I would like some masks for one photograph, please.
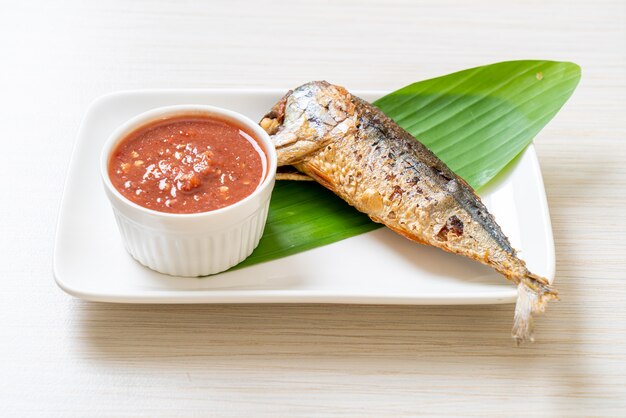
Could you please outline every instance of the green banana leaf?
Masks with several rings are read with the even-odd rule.
[[[378,99],[374,104],[429,148],[454,171],[477,190],[492,179],[531,143],[536,134],[548,123],[572,94],[580,79],[580,67],[572,62],[530,61],[503,62],[474,68],[412,84]],[[273,193],[267,225],[259,246],[250,257],[235,268],[243,267],[283,257],[370,231],[380,226],[316,183],[306,182],[278,181]]]
[[[373,103],[406,130],[421,141],[454,171],[477,190],[493,178],[531,142],[535,136],[553,117],[572,94],[580,79],[580,67],[573,63],[546,61],[510,61],[475,68],[412,84],[385,96]]]

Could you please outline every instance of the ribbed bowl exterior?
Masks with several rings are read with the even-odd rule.
[[[212,106],[191,104],[170,106],[153,109],[136,116],[120,126],[106,141],[101,155],[100,170],[106,194],[111,204],[124,244],[131,255],[142,264],[156,271],[170,275],[192,277],[214,274],[226,270],[242,261],[251,254],[258,244],[263,232],[268,213],[272,190],[274,186],[277,163],[276,151],[270,137],[257,123],[238,113]],[[113,186],[108,173],[109,158],[116,145],[130,132],[149,122],[176,115],[188,114],[214,116],[232,121],[251,130],[263,149],[267,158],[263,171],[265,178],[252,194],[233,204],[213,211],[188,214],[175,214],[159,212],[139,206],[127,199]]]
[[[117,210],[114,210],[116,220],[127,250],[140,263],[156,271],[170,275],[191,277],[209,275],[224,271],[239,263],[249,256],[258,244],[263,232],[268,213],[269,203],[269,198],[264,206],[247,218],[220,231],[214,231],[210,234],[197,234],[166,232],[143,226],[133,221]]]

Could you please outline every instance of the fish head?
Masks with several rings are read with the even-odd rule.
[[[288,93],[265,115],[260,124],[270,135],[277,152],[279,166],[298,163],[333,141],[356,134],[358,117],[355,104],[351,99],[351,95],[342,87],[336,86],[324,81],[315,81],[303,85]]]

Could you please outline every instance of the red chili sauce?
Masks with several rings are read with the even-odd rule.
[[[266,157],[254,136],[233,122],[203,115],[185,115],[157,121],[139,128],[122,139],[111,155],[108,168],[109,176],[115,188],[129,200],[146,208],[168,213],[194,213],[210,211],[230,205],[241,200],[252,193],[263,180]]]

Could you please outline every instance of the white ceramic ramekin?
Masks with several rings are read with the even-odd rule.
[[[158,108],[142,113],[123,124],[109,137],[102,151],[100,169],[106,193],[112,205],[116,220],[127,251],[140,263],[158,272],[178,276],[200,276],[213,274],[226,270],[242,261],[252,253],[262,236],[268,212],[270,198],[274,184],[277,161],[276,151],[267,134],[259,125],[241,114],[217,107],[202,105],[179,105]],[[226,207],[211,211],[191,214],[175,214],[156,211],[138,205],[124,197],[113,185],[107,172],[111,153],[125,136],[136,129],[151,122],[190,113],[217,116],[249,129],[258,140],[267,158],[265,178],[253,193],[242,200]]]

